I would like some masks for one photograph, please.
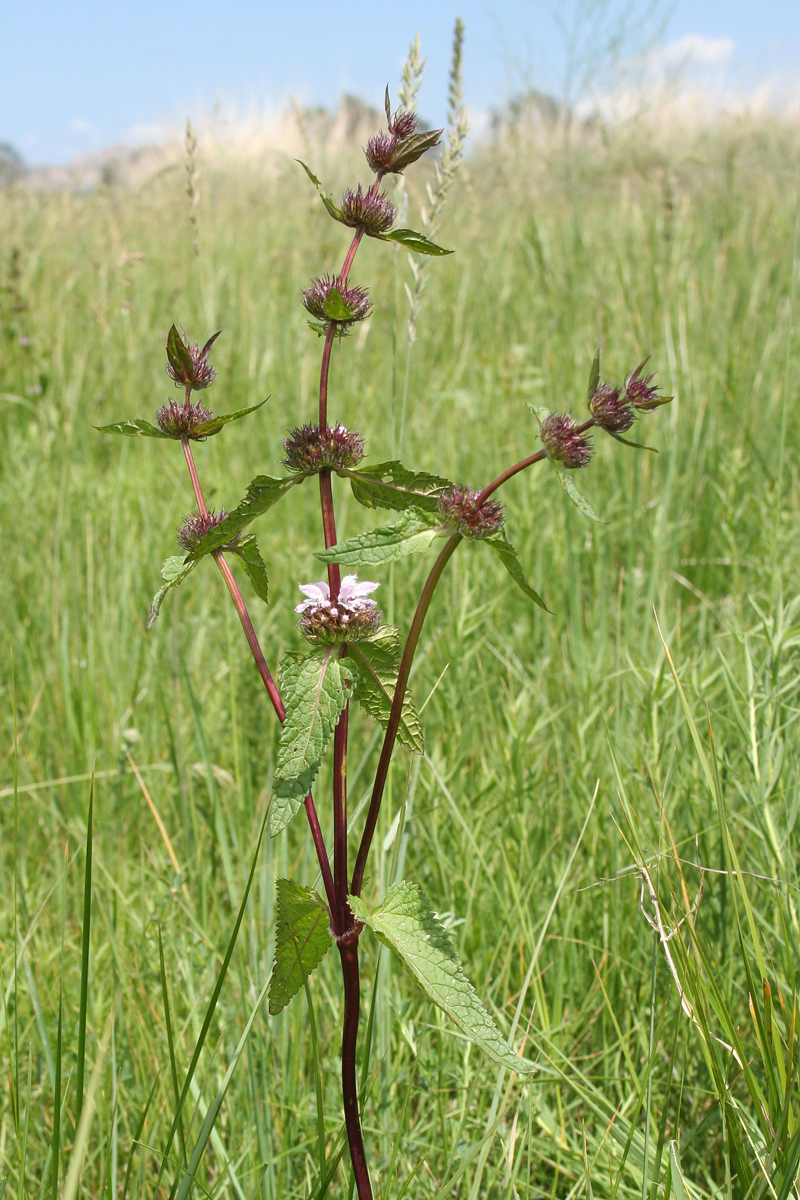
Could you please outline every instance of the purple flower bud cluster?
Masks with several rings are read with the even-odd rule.
[[[418,117],[413,113],[400,111],[391,116],[387,106],[387,117],[388,133],[381,132],[369,139],[365,148],[365,155],[368,165],[379,177],[391,173],[401,173],[428,150],[439,144],[442,130],[435,130],[427,133],[417,134]]]
[[[503,504],[489,498],[479,505],[480,493],[465,486],[457,485],[440,495],[438,502],[438,511],[445,523],[464,537],[477,540],[487,538],[498,532],[504,522],[504,513]]]
[[[344,224],[354,228],[363,228],[368,235],[382,234],[390,229],[396,217],[396,209],[385,193],[368,190],[364,192],[360,184],[355,192],[348,187],[343,194],[341,208]]]
[[[589,408],[596,424],[610,434],[620,434],[631,428],[638,413],[651,411],[663,404],[668,403],[671,398],[659,395],[658,386],[652,383],[655,373],[642,377],[642,371],[647,361],[647,358],[627,376],[622,387],[606,382],[599,382],[589,401]]]
[[[312,317],[325,324],[332,322],[337,328],[337,332],[344,333],[353,323],[363,320],[369,315],[372,306],[367,290],[358,286],[346,287],[338,278],[326,274],[313,280],[311,286],[302,292],[302,302]]]
[[[170,353],[166,365],[167,374],[176,385],[194,390],[202,390],[210,386],[218,373],[210,363],[208,357],[210,349],[219,334],[215,333],[201,349],[198,343],[182,344],[180,357]]]
[[[551,413],[541,422],[540,435],[547,457],[551,460],[562,464],[565,468],[574,469],[587,467],[593,452],[590,441],[581,431],[581,426],[567,413]]]
[[[220,525],[227,515],[223,507],[217,512],[210,510],[204,513],[197,512],[187,515],[177,531],[177,540],[184,550],[191,553],[208,532]],[[229,544],[235,544],[240,539],[240,534],[236,534]]]
[[[292,430],[282,443],[287,457],[282,462],[289,470],[305,474],[318,473],[323,470],[342,470],[357,466],[364,458],[364,443],[361,434],[356,431],[349,431],[342,425],[321,429],[318,424],[306,424]]]
[[[174,438],[199,438],[205,436],[199,430],[212,418],[213,412],[199,401],[194,403],[188,398],[182,403],[170,399],[158,409],[156,415],[157,424],[163,432]]]

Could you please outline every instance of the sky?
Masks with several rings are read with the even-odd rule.
[[[336,4],[310,0],[228,0],[225,6],[205,0],[81,0],[80,4],[54,0],[0,1],[0,142],[10,142],[30,165],[62,163],[110,144],[154,142],[216,108],[224,116],[278,111],[291,95],[301,104],[334,106],[340,93],[350,92],[379,105],[387,81],[394,92],[410,40],[418,30],[428,65],[419,107],[423,118],[438,123],[443,119],[453,22],[459,14],[467,24],[464,68],[467,102],[474,113],[485,115],[527,85],[561,95],[569,67],[591,43],[590,85],[610,87],[596,63],[610,63],[605,39],[620,29],[622,8],[635,7],[639,21],[621,48],[621,60],[646,58],[651,68],[664,72],[678,67],[720,94],[756,95],[800,111],[800,0],[654,0],[654,12],[646,0],[396,0],[337,0]],[[575,13],[598,6],[606,16],[595,31],[585,19],[577,22],[578,37],[569,37]]]

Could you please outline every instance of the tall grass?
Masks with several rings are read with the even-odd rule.
[[[796,1196],[800,1141],[797,1028],[800,571],[798,520],[797,142],[784,132],[763,127],[709,135],[688,154],[612,143],[563,170],[522,146],[475,155],[438,237],[458,252],[429,275],[410,366],[402,458],[476,486],[533,446],[528,400],[560,409],[578,403],[598,338],[612,375],[651,352],[672,405],[647,425],[658,456],[602,445],[583,484],[606,525],[583,525],[545,469],[508,487],[508,523],[533,582],[555,611],[549,618],[504,589],[482,554],[467,549],[451,564],[426,632],[414,683],[428,732],[426,757],[396,766],[368,887],[376,895],[396,876],[419,880],[451,927],[470,975],[503,1029],[516,1018],[542,1068],[528,1083],[499,1074],[430,1009],[384,953],[366,967],[373,1054],[364,1075],[365,1125],[382,1198]],[[166,395],[161,346],[173,320],[200,338],[218,328],[216,404],[224,411],[271,396],[244,436],[235,428],[198,448],[212,503],[231,506],[253,473],[275,470],[283,431],[311,415],[318,351],[296,297],[312,273],[339,256],[341,238],[294,163],[205,173],[191,224],[180,170],[163,172],[137,191],[102,190],[86,195],[1,191],[0,494],[3,515],[2,848],[6,885],[0,898],[3,1074],[0,1143],[6,1197],[137,1197],[181,1194],[282,1198],[346,1192],[335,1057],[317,1050],[335,1040],[340,1001],[334,971],[324,963],[309,993],[274,1020],[259,1006],[270,968],[276,874],[316,875],[304,838],[293,828],[256,854],[278,736],[224,595],[209,569],[172,596],[147,637],[143,621],[176,525],[191,505],[180,461],[159,443],[112,443],[91,426],[153,411]],[[365,247],[357,278],[373,286],[376,314],[332,365],[332,417],[348,422],[358,403],[372,461],[391,456],[379,433],[392,397],[392,329],[404,373],[406,265]],[[272,661],[293,644],[296,582],[314,577],[315,497],[302,489],[258,535],[271,576],[272,605],[255,616]],[[407,622],[427,564],[395,572],[392,619]],[[366,725],[356,727],[354,804],[377,748]],[[341,491],[341,536],[354,532],[363,515]],[[327,183],[350,182],[342,161],[326,164]]]

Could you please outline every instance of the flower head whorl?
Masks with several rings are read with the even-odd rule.
[[[375,602],[369,598],[369,594],[377,589],[380,584],[367,581],[359,583],[356,575],[348,575],[342,579],[337,602],[331,603],[329,583],[323,581],[298,586],[307,598],[294,609],[300,615],[299,628],[303,635],[313,644],[321,645],[353,642],[366,639],[377,630],[382,620],[382,615]]]
[[[323,333],[329,323],[334,324],[339,334],[344,334],[353,323],[363,320],[369,315],[372,306],[367,290],[357,286],[345,287],[338,278],[326,274],[313,280],[311,286],[302,292],[302,302],[309,313],[321,323]]]
[[[635,414],[626,395],[620,399],[621,389],[606,382],[601,382],[596,388],[589,401],[589,409],[598,426],[610,433],[622,433],[631,428],[635,419]]]
[[[348,187],[343,194],[341,208],[344,224],[354,228],[363,228],[368,235],[382,234],[390,229],[396,217],[396,209],[384,192],[363,191],[360,184],[355,192]]]
[[[666,397],[659,394],[658,385],[652,385],[655,372],[643,377],[642,372],[648,360],[646,357],[625,380],[625,397],[628,403],[635,409],[642,412],[649,412],[671,401],[672,397]]]
[[[182,403],[170,399],[157,410],[156,417],[157,423],[162,432],[176,439],[184,438],[195,439],[203,437],[202,428],[213,416],[213,412],[199,401],[194,403],[188,398]]]
[[[466,538],[475,539],[485,539],[498,532],[505,520],[503,505],[497,501],[488,499],[479,505],[480,493],[465,486],[455,485],[439,497],[438,504],[439,513],[447,525]]]
[[[209,351],[220,333],[215,333],[202,348],[196,343],[184,343],[173,328],[167,350],[166,372],[177,386],[195,390],[202,390],[210,386],[218,373],[208,360]],[[175,338],[174,344],[172,336],[174,332]]]
[[[188,552],[193,551],[205,535],[213,529],[220,525],[227,515],[223,507],[217,512],[210,510],[205,513],[195,512],[185,517],[177,532],[177,539],[180,545]],[[230,545],[237,543],[241,535],[237,534],[231,539]]]
[[[579,432],[579,424],[568,414],[550,413],[541,423],[540,436],[548,458],[561,464],[568,469],[587,467],[593,452],[589,439]]]
[[[321,429],[318,424],[307,424],[290,431],[289,435],[282,440],[286,456],[282,463],[290,470],[306,474],[317,473],[323,470],[342,470],[357,466],[364,457],[364,443],[361,434],[356,431],[349,431],[342,425]]]

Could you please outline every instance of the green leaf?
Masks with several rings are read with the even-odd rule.
[[[308,655],[288,654],[282,659],[279,672],[279,685],[286,711],[286,718],[282,727],[273,786],[275,794],[270,811],[270,831],[273,837],[289,823],[311,787],[341,712],[351,697],[357,670],[350,661],[339,657],[339,646],[328,646],[314,651]]]
[[[192,431],[191,438],[196,439],[214,436],[227,424],[240,419],[256,411],[266,403],[269,397],[256,405],[221,416],[213,416],[208,421],[198,424]]]
[[[318,192],[328,213],[336,220],[345,224],[341,209],[337,206],[323,188],[319,180],[305,163],[298,159],[297,161],[303,168]]]
[[[256,594],[264,603],[268,603],[268,579],[265,565],[258,548],[255,536],[249,535],[230,549],[240,559]]]
[[[326,563],[336,562],[344,566],[371,565],[388,563],[409,555],[427,550],[434,541],[446,531],[439,526],[431,527],[430,520],[423,514],[408,512],[401,515],[396,525],[376,529],[353,537],[324,551],[316,552],[314,556]]]
[[[435,147],[439,142],[443,129],[437,129],[413,135],[402,140],[398,145],[392,157],[392,171],[401,171],[416,161],[428,150]]]
[[[550,415],[550,411],[546,406],[528,403],[528,408],[535,416],[540,427],[546,418]]]
[[[566,469],[557,468],[556,473],[569,498],[582,515],[589,519],[598,523],[605,523],[594,511],[587,499],[580,493]]]
[[[166,349],[169,364],[179,375],[191,378],[194,373],[194,364],[189,350],[183,341],[174,323],[170,329],[167,340]]]
[[[604,431],[611,437],[622,444],[632,448],[636,448],[654,453],[658,453],[657,449],[642,443],[637,443],[628,439],[624,438],[619,434],[608,430]]]
[[[158,617],[164,598],[171,589],[180,585],[196,566],[196,562],[191,560],[189,556],[183,555],[168,557],[162,566],[161,573],[164,584],[155,595],[151,604],[147,622],[146,629],[150,630]]]
[[[423,235],[413,230],[405,228],[399,228],[386,233],[370,235],[380,240],[397,243],[414,252],[432,256],[445,256],[453,253],[453,251],[445,249],[432,242]]]
[[[427,512],[437,513],[439,495],[453,486],[451,480],[424,472],[417,472],[407,469],[400,461],[395,460],[356,470],[349,470],[341,473],[349,478],[355,499],[367,508],[381,508],[399,511],[414,508]]]
[[[532,1074],[537,1066],[513,1052],[483,1006],[465,974],[445,929],[432,910],[422,889],[416,884],[403,882],[391,886],[382,904],[371,915],[360,898],[349,896],[349,904],[356,917],[372,929],[384,943],[396,953],[429,999],[446,1013],[472,1042],[482,1048],[493,1061],[520,1074]]]
[[[356,311],[347,305],[338,289],[334,287],[331,289],[328,297],[324,303],[324,311],[329,320],[340,322],[347,322],[352,320]]]
[[[288,879],[278,879],[276,883],[277,899],[276,939],[275,956],[269,986],[269,1013],[275,1016],[287,1005],[322,960],[332,944],[327,906],[315,890]]]
[[[511,577],[524,593],[540,607],[546,611],[550,611],[541,597],[528,583],[513,545],[508,541],[504,531],[500,531],[485,540],[495,552]]]
[[[145,437],[169,439],[170,435],[148,421],[140,419],[131,419],[121,422],[115,423],[100,427],[94,426],[99,431],[131,437]]]
[[[363,705],[373,719],[385,728],[388,724],[397,680],[400,657],[399,632],[391,626],[381,626],[374,636],[367,641],[350,644],[349,653],[358,664],[358,677],[354,690],[353,698]],[[408,689],[404,697],[398,734],[399,740],[413,752],[424,753],[424,739],[420,719]]]
[[[598,385],[600,377],[600,361],[601,347],[598,346],[591,366],[587,395],[587,397],[590,401]]]
[[[222,522],[207,533],[198,543],[189,556],[190,561],[194,561],[215,550],[225,546],[255,519],[267,511],[303,477],[297,476],[282,479],[266,476],[257,476],[249,483],[245,498],[226,516]]]

